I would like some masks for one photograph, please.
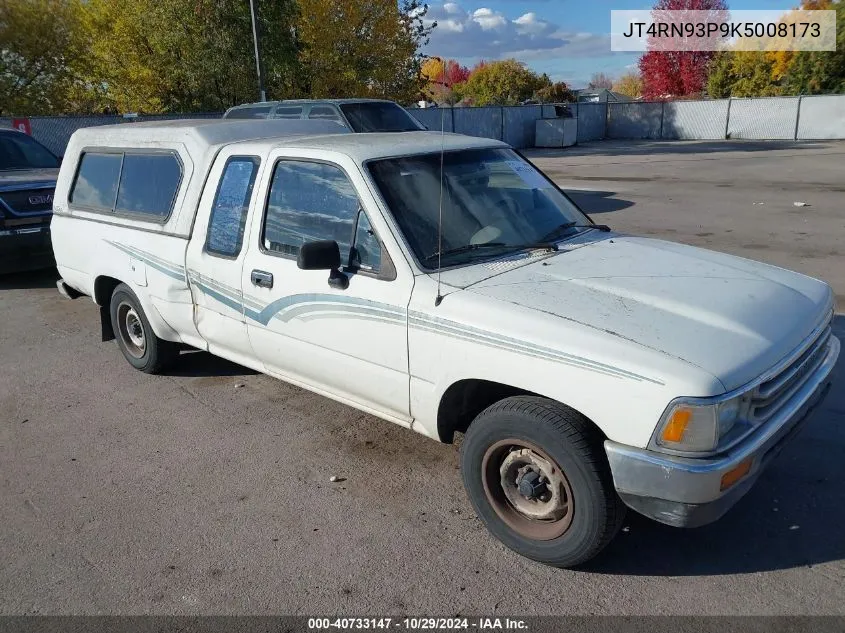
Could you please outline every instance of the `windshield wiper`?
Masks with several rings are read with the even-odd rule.
[[[559,239],[571,229],[576,228],[595,229],[604,232],[612,231],[609,226],[601,224],[595,224],[581,225],[576,222],[568,222],[560,225],[542,237],[538,242],[550,242]]]
[[[550,250],[555,251],[559,250],[557,244],[552,241],[536,241],[538,242],[533,242],[521,244],[508,244],[507,247],[519,250]]]
[[[444,251],[440,253],[434,253],[426,258],[426,262],[439,256],[445,256],[475,251],[490,247],[497,248],[517,250],[530,250],[541,249],[557,251],[558,247],[554,242],[542,241],[520,244],[508,244],[501,242],[491,242],[479,244],[469,244]]]
[[[510,246],[502,242],[487,242],[489,243],[473,244],[469,244],[443,251],[433,253],[427,257],[425,261],[429,261],[439,256],[441,257],[446,256],[460,254],[474,251],[492,247],[499,248],[507,247]]]

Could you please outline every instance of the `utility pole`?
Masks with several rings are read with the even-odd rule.
[[[254,4],[254,0],[250,0],[250,8],[252,28],[254,43],[255,59],[259,85],[260,99],[261,103],[266,101],[266,94],[264,84],[264,80],[261,63],[257,27],[255,8]]]

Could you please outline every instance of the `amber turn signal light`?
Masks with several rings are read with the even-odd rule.
[[[734,485],[736,483],[750,472],[753,462],[753,458],[747,458],[734,468],[724,474],[721,479],[721,485],[720,490],[723,491]]]
[[[688,409],[677,409],[672,415],[665,427],[662,434],[662,439],[667,442],[680,443],[683,439],[687,426],[692,416],[692,412]]]

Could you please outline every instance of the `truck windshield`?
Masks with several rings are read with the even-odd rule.
[[[479,149],[446,152],[443,157],[442,240],[438,242],[441,154],[436,153],[379,160],[369,163],[370,173],[421,265],[427,269],[436,268],[438,251],[442,253],[442,266],[458,265],[522,249],[528,245],[557,240],[579,232],[579,226],[590,225],[590,220],[564,195],[537,170],[510,149]]]
[[[0,134],[0,170],[19,170],[39,168],[59,168],[58,159],[52,153],[39,143],[24,134],[16,132],[5,132]]]
[[[396,104],[381,102],[360,102],[340,105],[341,110],[356,133],[377,132],[395,132],[418,131],[424,128],[406,111]]]

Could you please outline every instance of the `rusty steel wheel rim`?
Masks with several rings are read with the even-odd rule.
[[[534,540],[550,540],[565,534],[571,525],[574,512],[574,505],[571,487],[563,469],[541,449],[532,443],[522,439],[504,439],[490,446],[485,453],[482,462],[482,480],[486,498],[498,516],[512,529],[524,537]]]
[[[117,318],[119,334],[124,345],[128,352],[136,359],[141,359],[144,355],[146,348],[146,334],[144,330],[143,323],[138,313],[132,305],[125,301],[120,303],[117,309]]]

